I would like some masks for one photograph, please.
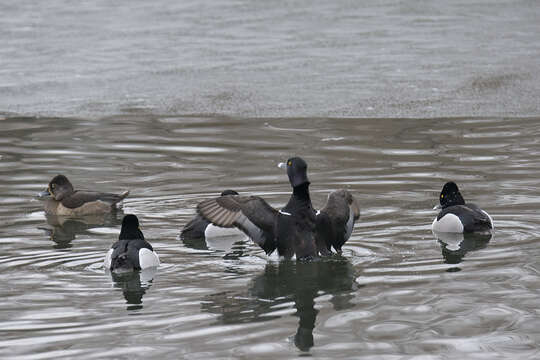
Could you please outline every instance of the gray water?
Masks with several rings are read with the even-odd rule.
[[[538,310],[540,271],[538,196],[540,118],[522,119],[483,118],[405,119],[315,119],[295,118],[258,120],[221,117],[172,117],[141,115],[120,116],[96,121],[61,118],[3,118],[2,125],[0,175],[1,218],[0,297],[2,312],[0,348],[4,357],[39,358],[51,357],[126,358],[143,354],[169,358],[293,358],[305,352],[319,358],[409,358],[424,355],[428,358],[539,358],[540,325]],[[342,256],[314,263],[280,262],[275,255],[268,257],[250,241],[184,242],[178,238],[179,230],[194,215],[196,203],[228,188],[262,196],[276,208],[285,205],[290,189],[285,173],[275,165],[292,154],[301,154],[308,161],[313,203],[319,208],[330,190],[346,187],[359,198],[362,213]],[[70,177],[76,187],[116,191],[131,189],[122,212],[138,214],[144,234],[160,255],[162,263],[156,274],[114,279],[101,268],[104,254],[118,236],[120,216],[102,219],[70,219],[46,218],[36,193],[44,188],[51,177],[60,171]],[[468,239],[459,245],[442,243],[433,237],[430,228],[439,191],[447,178],[459,182],[465,198],[482,205],[494,217],[496,232],[492,239]]]
[[[20,1],[0,4],[0,335],[1,358],[25,359],[64,358],[269,359],[309,356],[319,359],[539,359],[540,217],[537,210],[540,169],[540,7],[536,1],[410,2],[244,2],[240,1],[72,2],[55,0],[43,2]],[[261,196],[278,209],[287,202],[290,190],[286,175],[276,165],[294,154],[306,158],[314,206],[321,207],[330,191],[347,187],[361,204],[361,216],[341,256],[309,263],[280,261],[241,237],[211,242],[180,240],[180,229],[194,215],[196,204],[229,188]],[[111,216],[70,219],[46,216],[37,195],[58,172],[67,175],[76,187],[112,192],[131,191],[120,213]],[[493,216],[496,228],[493,238],[436,239],[430,230],[439,193],[445,181],[452,179],[460,185],[465,199],[478,203]],[[113,277],[101,267],[105,252],[118,237],[120,220],[125,212],[138,215],[144,232],[163,262],[157,272]]]
[[[167,114],[206,113],[264,117],[296,117],[300,116],[367,117],[514,116],[540,114],[540,6],[536,0],[492,1],[316,1],[214,1],[210,0],[106,1],[79,1],[55,0],[40,2],[20,0],[0,3],[0,110],[19,114],[97,117],[113,115],[135,109]]]

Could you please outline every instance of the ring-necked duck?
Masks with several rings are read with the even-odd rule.
[[[139,223],[138,219],[135,215],[129,214],[123,218],[121,230],[118,241],[114,243],[105,256],[104,265],[105,268],[112,271],[122,271],[143,270],[149,268],[158,267],[160,263],[158,255],[153,248],[144,238],[144,236],[139,227]]]
[[[82,190],[74,190],[73,186],[66,176],[62,175],[57,175],[50,181],[47,189],[39,194],[38,197],[46,199],[44,208],[46,213],[51,215],[68,216],[79,216],[108,213],[116,209],[116,204],[128,196],[129,190],[119,194],[105,193]]]
[[[220,227],[213,224],[198,214],[194,218],[187,223],[182,230],[180,235],[181,239],[199,239],[215,237],[232,236],[242,235],[245,234],[235,227],[229,228]],[[224,190],[220,196],[235,195],[239,195],[235,190]]]
[[[282,163],[278,166],[286,169],[293,192],[286,206],[280,210],[276,210],[260,197],[254,196],[248,196],[228,195],[204,201],[198,205],[197,210],[201,216],[216,225],[224,227],[236,227],[240,229],[269,254],[277,249],[280,256],[290,258],[296,254],[297,259],[308,259],[319,255],[328,255],[332,246],[339,252],[346,240],[350,237],[354,223],[359,217],[359,207],[355,198],[346,190],[339,190],[330,194],[326,205],[321,211],[317,212],[313,209],[309,192],[309,181],[307,177],[307,163],[299,157],[292,157],[286,163]]]
[[[442,209],[438,215],[434,220],[432,224],[432,230],[435,232],[452,233],[483,232],[491,231],[494,228],[492,219],[488,213],[474,204],[465,202],[457,186],[454,182],[447,182],[444,186],[439,196],[440,205],[435,207]]]

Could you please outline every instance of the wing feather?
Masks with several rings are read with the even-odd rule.
[[[255,196],[226,195],[204,201],[198,204],[197,209],[198,214],[215,225],[223,227],[236,227],[241,230],[268,253],[271,253],[275,248],[275,243],[274,226],[278,211],[272,207],[262,198]]]
[[[109,204],[112,206],[121,201],[129,195],[129,191],[124,192],[121,194],[104,193],[88,191],[76,191],[69,196],[61,200],[62,205],[66,207],[71,209],[79,207],[87,203],[95,201],[101,201]]]

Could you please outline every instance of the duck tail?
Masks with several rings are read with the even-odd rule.
[[[125,244],[122,252],[112,259],[111,266],[111,271],[120,270],[132,270],[136,268],[136,267],[131,260],[129,256],[128,251],[129,242],[126,242]]]

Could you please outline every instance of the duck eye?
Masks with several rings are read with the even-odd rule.
[[[288,166],[292,166],[292,161],[289,160],[287,163]]]
[[[440,199],[444,198],[444,196],[442,193],[440,197],[442,198]]]

